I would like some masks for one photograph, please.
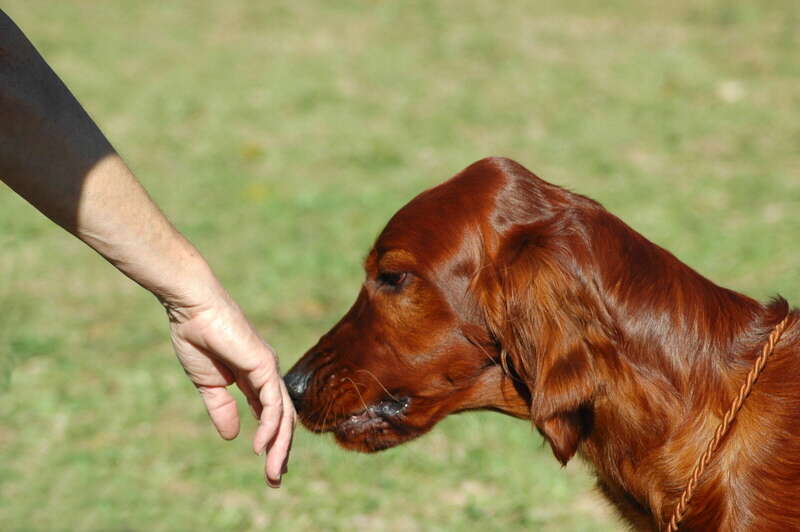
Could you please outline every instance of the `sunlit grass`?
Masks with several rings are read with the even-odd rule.
[[[2,7],[22,25],[115,143],[161,206],[204,252],[234,296],[289,365],[348,308],[360,282],[362,256],[391,213],[416,194],[487,154],[512,156],[547,179],[598,199],[637,229],[719,283],[764,298],[778,291],[795,303],[800,301],[797,243],[800,226],[799,4],[789,0],[760,4],[717,1],[631,2],[416,1],[412,2],[132,2],[58,2],[7,0]],[[591,478],[577,461],[563,471],[528,424],[493,414],[457,415],[417,442],[373,456],[345,453],[327,439],[299,431],[284,488],[276,492],[262,486],[260,460],[249,451],[250,419],[235,443],[218,441],[192,388],[172,358],[162,313],[155,301],[12,194],[0,193],[0,530],[587,530],[618,530],[611,513],[591,490]]]

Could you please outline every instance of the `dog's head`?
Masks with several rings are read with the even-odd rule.
[[[424,433],[447,414],[476,409],[489,409],[532,420],[550,441],[557,456],[564,462],[573,454],[586,423],[585,402],[590,395],[591,365],[578,339],[570,338],[573,326],[561,318],[567,306],[580,296],[561,263],[566,240],[563,213],[575,196],[542,181],[516,163],[505,159],[486,159],[474,164],[448,181],[417,196],[391,219],[365,260],[366,277],[354,305],[343,318],[298,361],[285,378],[303,424],[314,432],[333,432],[340,445],[355,450],[374,451],[394,446]]]

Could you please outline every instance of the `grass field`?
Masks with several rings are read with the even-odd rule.
[[[549,180],[596,198],[641,232],[717,282],[763,299],[777,292],[800,303],[800,4],[795,0],[743,2],[685,0],[629,2],[549,1],[276,2],[187,0],[166,2],[4,0],[3,7],[25,30],[103,128],[171,219],[202,249],[224,283],[279,352],[285,369],[349,307],[361,280],[360,260],[387,218],[412,196],[486,155],[509,155]],[[156,301],[5,188],[0,192],[0,531],[355,530],[511,530],[588,531],[621,530],[614,517],[592,490],[590,474],[577,460],[562,471],[529,424],[490,413],[448,418],[431,434],[404,447],[369,456],[345,453],[327,439],[298,430],[288,474],[280,491],[268,490],[261,481],[261,460],[249,451],[252,420],[233,444],[219,440],[170,350],[164,317]]]

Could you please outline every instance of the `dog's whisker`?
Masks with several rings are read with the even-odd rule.
[[[321,421],[316,424],[315,431],[319,431],[323,429],[326,425],[327,417],[329,413],[333,406],[335,399],[330,399],[322,417]]]
[[[396,401],[400,401],[397,397],[389,391],[387,387],[382,383],[374,373],[366,369],[362,368],[355,371],[357,372],[362,372],[366,373],[376,381],[377,383],[384,391],[390,398]]]
[[[329,399],[328,405],[323,416],[322,420],[321,425],[318,425],[318,430],[327,426],[327,419],[329,415],[333,412],[333,408],[338,402],[345,393],[346,392],[342,391]]]
[[[365,411],[368,410],[368,406],[366,402],[365,402],[357,384],[350,378],[348,377],[344,377],[343,380],[349,381],[352,385],[356,392],[363,406]]]

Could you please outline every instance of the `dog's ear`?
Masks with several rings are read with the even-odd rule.
[[[596,356],[598,350],[607,349],[608,342],[597,317],[597,296],[576,265],[579,253],[562,221],[546,220],[516,227],[504,235],[490,274],[492,287],[486,294],[487,321],[517,375],[524,381],[530,392],[532,421],[548,442],[558,460],[563,464],[567,463],[591,428],[592,406],[598,383]]]
[[[589,352],[583,346],[561,350],[558,346],[552,346],[546,351],[534,346],[527,355],[537,357],[536,369],[533,378],[529,380],[533,397],[531,410],[533,422],[549,443],[557,459],[565,466],[575,453],[581,440],[586,436],[591,428],[591,409],[596,387],[596,378],[594,365]]]

